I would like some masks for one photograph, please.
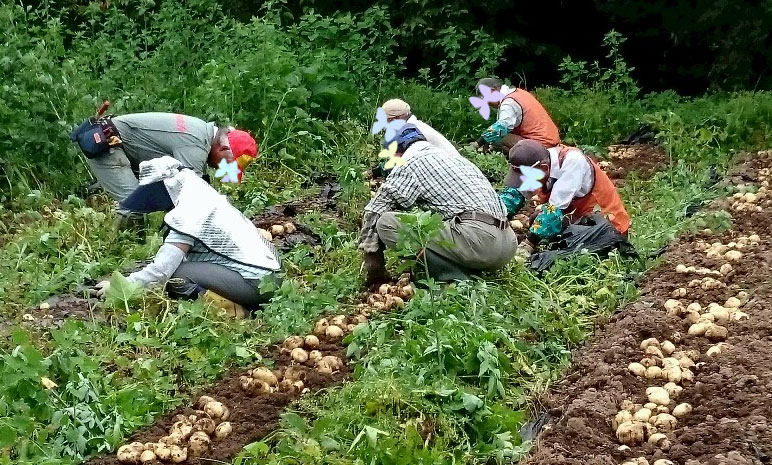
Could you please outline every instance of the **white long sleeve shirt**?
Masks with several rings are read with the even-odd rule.
[[[512,98],[505,98],[499,105],[497,121],[501,122],[507,129],[510,132],[519,127],[523,119],[523,111],[521,106]],[[503,85],[500,91],[505,96],[513,92],[515,90],[505,85]]]
[[[594,169],[581,150],[571,150],[567,154],[561,167],[559,161],[559,146],[548,149],[550,156],[550,177],[555,179],[550,195],[549,202],[561,210],[565,210],[575,198],[582,197],[590,193],[593,187],[594,179]]]
[[[413,114],[407,121],[407,123],[416,125],[416,126],[421,132],[429,143],[439,148],[448,153],[461,156],[460,154],[453,144],[439,132],[426,123],[420,120]]]

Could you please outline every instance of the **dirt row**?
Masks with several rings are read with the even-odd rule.
[[[713,203],[711,209],[729,211],[733,217],[731,230],[718,234],[708,230],[682,239],[670,247],[661,265],[647,273],[641,284],[642,298],[614,315],[598,329],[592,341],[574,354],[574,366],[556,388],[542,397],[541,403],[553,420],[537,439],[527,464],[626,464],[744,465],[772,463],[772,238],[772,196],[766,189],[772,178],[767,168],[772,160],[772,150],[752,155],[731,177],[731,183],[741,191],[733,196]],[[695,356],[690,378],[681,380],[677,400],[655,408],[675,414],[675,404],[687,404],[694,410],[664,423],[657,420],[646,425],[644,441],[634,441],[615,430],[620,410],[639,412],[651,399],[649,387],[662,387],[666,380],[637,376],[631,371],[643,357],[642,343],[650,338],[672,341],[676,350]],[[727,306],[734,316],[722,323],[729,334],[705,334],[693,327],[710,310],[716,318]],[[745,297],[739,309],[729,307],[738,305],[737,296]]]

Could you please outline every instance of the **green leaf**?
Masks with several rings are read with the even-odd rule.
[[[132,283],[119,272],[115,271],[112,275],[110,281],[110,287],[106,293],[105,302],[108,307],[116,308],[121,304],[128,314],[129,312],[129,304],[135,300],[142,294],[143,286],[139,283]]]

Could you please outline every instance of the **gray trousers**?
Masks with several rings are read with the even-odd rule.
[[[454,219],[444,221],[444,227],[427,247],[438,254],[462,266],[475,270],[494,270],[505,266],[515,255],[517,248],[517,239],[514,231],[510,228],[503,230],[479,221],[467,220],[458,222]],[[382,214],[376,224],[376,231],[381,241],[389,248],[393,248],[398,240],[401,223],[398,217],[401,213],[395,212],[387,212]]]
[[[261,279],[249,280],[244,278],[237,272],[218,264],[203,262],[194,262],[186,261],[180,264],[171,278],[182,278],[190,281],[205,289],[210,290],[225,298],[248,308],[255,308],[269,301],[271,294],[261,294],[259,290]]]
[[[493,147],[503,152],[506,157],[508,157],[509,153],[513,147],[518,141],[523,140],[524,137],[511,133],[505,135],[502,139],[497,142],[493,144]]]
[[[111,148],[108,154],[96,158],[86,159],[89,166],[92,172],[104,190],[114,199],[119,202],[126,198],[135,190],[138,185],[138,180],[131,166],[130,162],[123,149],[119,147],[117,148]],[[128,217],[129,212],[124,210],[118,210],[118,213]]]

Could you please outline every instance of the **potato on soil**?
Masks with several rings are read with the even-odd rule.
[[[715,322],[720,325],[724,325],[729,322],[730,318],[729,312],[726,308],[717,306],[710,310],[710,314],[713,315]]]
[[[649,338],[644,340],[643,340],[640,345],[641,350],[645,350],[650,346],[654,346],[659,347],[660,343],[659,342],[656,338]]]
[[[165,444],[169,446],[174,445],[178,445],[182,444],[185,439],[182,435],[178,433],[173,432],[167,436],[161,437],[160,442]]]
[[[639,410],[633,415],[633,420],[647,422],[650,418],[652,415],[652,411],[646,408],[643,408]]]
[[[656,359],[658,358],[652,356],[648,356],[641,359],[640,364],[647,368],[651,367],[652,366],[658,366],[659,364],[659,359]]]
[[[705,330],[705,335],[711,342],[715,342],[722,341],[726,339],[728,335],[728,331],[726,327],[717,324],[713,324]]]
[[[285,229],[283,225],[279,224],[276,224],[271,226],[271,230],[270,231],[273,236],[280,236],[284,234],[285,233]]]
[[[648,379],[656,379],[661,377],[662,375],[662,370],[660,367],[656,366],[653,366],[646,368],[645,377]]]
[[[230,422],[223,422],[216,426],[214,433],[214,437],[218,439],[222,439],[226,437],[231,434],[233,428]]]
[[[182,448],[176,445],[170,446],[171,456],[171,461],[174,463],[179,463],[183,462],[187,460],[187,456],[188,448]]]
[[[402,287],[400,293],[400,297],[403,299],[409,299],[414,295],[414,291],[411,285],[407,285]]]
[[[291,222],[285,222],[283,226],[286,234],[290,234],[294,233],[297,229],[295,225]]]
[[[728,346],[728,345],[729,344],[721,342],[723,343],[719,343],[712,346],[707,350],[706,355],[711,356],[713,356],[721,354]]]
[[[326,331],[329,326],[329,323],[327,319],[323,318],[316,322],[314,329],[314,334],[318,336],[322,336],[326,334]]]
[[[307,361],[308,359],[308,352],[305,350],[301,348],[296,348],[291,351],[291,356],[294,361],[299,363],[303,363]]]
[[[663,450],[668,450],[670,447],[670,442],[666,434],[662,433],[655,433],[650,436],[647,442],[650,444]]]
[[[269,242],[273,240],[273,238],[272,234],[268,231],[264,229],[260,228],[258,228],[258,230],[259,234]]]
[[[629,446],[636,446],[642,444],[645,439],[646,428],[645,423],[637,421],[632,421],[623,423],[617,428],[616,433],[617,439],[622,443]]]
[[[391,287],[389,284],[383,284],[379,286],[378,293],[382,295],[386,295],[390,293]]]
[[[320,343],[319,338],[315,335],[307,335],[304,340],[304,344],[306,348],[311,349],[315,349],[319,347]]]
[[[724,307],[729,308],[739,308],[743,305],[742,304],[741,300],[736,297],[731,297],[726,300]]]
[[[666,389],[659,387],[650,387],[646,389],[646,394],[649,401],[655,403],[659,405],[668,405],[670,402],[670,397]]]
[[[330,325],[326,330],[326,335],[331,338],[335,339],[339,338],[343,336],[344,332],[339,326],[334,325]]]
[[[286,338],[282,346],[286,349],[291,350],[302,347],[304,343],[304,338],[301,336],[291,336]]]
[[[171,451],[170,447],[164,444],[163,444],[158,447],[154,451],[158,459],[162,461],[166,461],[170,460],[171,456]]]
[[[658,414],[654,419],[653,423],[656,428],[661,431],[671,431],[675,429],[677,424],[677,419],[673,415],[667,414]]]
[[[195,433],[190,437],[188,449],[191,454],[195,456],[199,456],[207,452],[209,448],[211,440],[207,434],[201,431]]]
[[[266,368],[257,368],[252,371],[251,375],[253,378],[264,382],[270,386],[276,386],[278,383],[278,379],[276,375],[271,371]]]
[[[216,427],[215,421],[210,418],[199,418],[196,422],[193,429],[204,432],[207,434],[212,434]]]
[[[687,294],[687,289],[683,287],[681,287],[676,289],[671,292],[671,297],[675,299],[685,297]]]
[[[660,347],[663,353],[663,354],[668,355],[672,354],[675,350],[675,346],[671,341],[667,340],[666,340],[665,341],[661,343]]]
[[[226,420],[229,416],[229,410],[225,405],[218,401],[208,402],[204,408],[204,411],[211,417],[216,420]]]
[[[156,455],[153,451],[149,450],[144,450],[140,456],[140,463],[148,463],[156,460]]]
[[[664,389],[667,391],[670,398],[676,398],[682,393],[683,389],[684,388],[678,385],[673,382],[669,382],[665,384]]]
[[[209,396],[203,395],[201,396],[200,396],[197,402],[197,406],[201,409],[203,409],[205,405],[209,403],[210,402],[215,401],[215,399]]]
[[[319,373],[324,374],[332,374],[333,370],[329,363],[323,360],[319,360],[316,365],[316,369]]]
[[[138,450],[130,445],[122,445],[118,450],[116,455],[119,461],[123,463],[134,463],[138,462],[143,451]]]
[[[694,311],[687,311],[683,312],[683,317],[686,321],[686,322],[690,324],[694,324],[698,322],[700,320],[701,316],[700,312]]]
[[[633,420],[633,416],[631,412],[627,410],[620,410],[612,421],[612,428],[616,431],[620,425],[627,422],[631,422]]]
[[[632,413],[635,407],[635,405],[631,400],[627,399],[626,399],[621,402],[620,406],[620,410],[624,410]]]
[[[309,358],[308,358],[310,362],[315,363],[322,359],[323,356],[321,351],[317,350],[313,350],[309,352]]]
[[[172,434],[177,433],[185,439],[186,439],[192,434],[193,430],[192,426],[189,421],[185,420],[186,421],[179,421],[173,424],[170,431]]]
[[[284,380],[288,379],[292,381],[299,380],[304,380],[306,376],[306,370],[301,366],[291,366],[287,367],[284,373]]]
[[[344,315],[337,315],[330,320],[331,325],[333,325],[341,327],[347,324],[347,317]]]
[[[732,316],[732,320],[737,321],[741,321],[749,318],[749,316],[747,313],[740,311],[736,311]]]
[[[700,336],[704,335],[710,326],[713,326],[713,324],[708,322],[698,322],[691,325],[687,333],[692,336]]]
[[[651,345],[645,348],[645,354],[648,355],[652,355],[659,358],[663,358],[663,354],[661,350],[658,346],[659,344],[655,345]]]
[[[398,296],[393,296],[393,306],[396,308],[403,308],[405,304],[403,298],[402,298]]]
[[[691,404],[687,403],[681,403],[676,406],[672,411],[672,415],[677,418],[681,418],[687,415],[693,411]]]
[[[636,362],[632,362],[634,363],[629,364],[628,369],[629,371],[637,376],[638,376],[642,377],[646,375],[646,370],[648,369],[641,364]]]
[[[342,360],[339,357],[335,356],[324,356],[321,360],[326,362],[335,370],[342,368],[343,364]]]

